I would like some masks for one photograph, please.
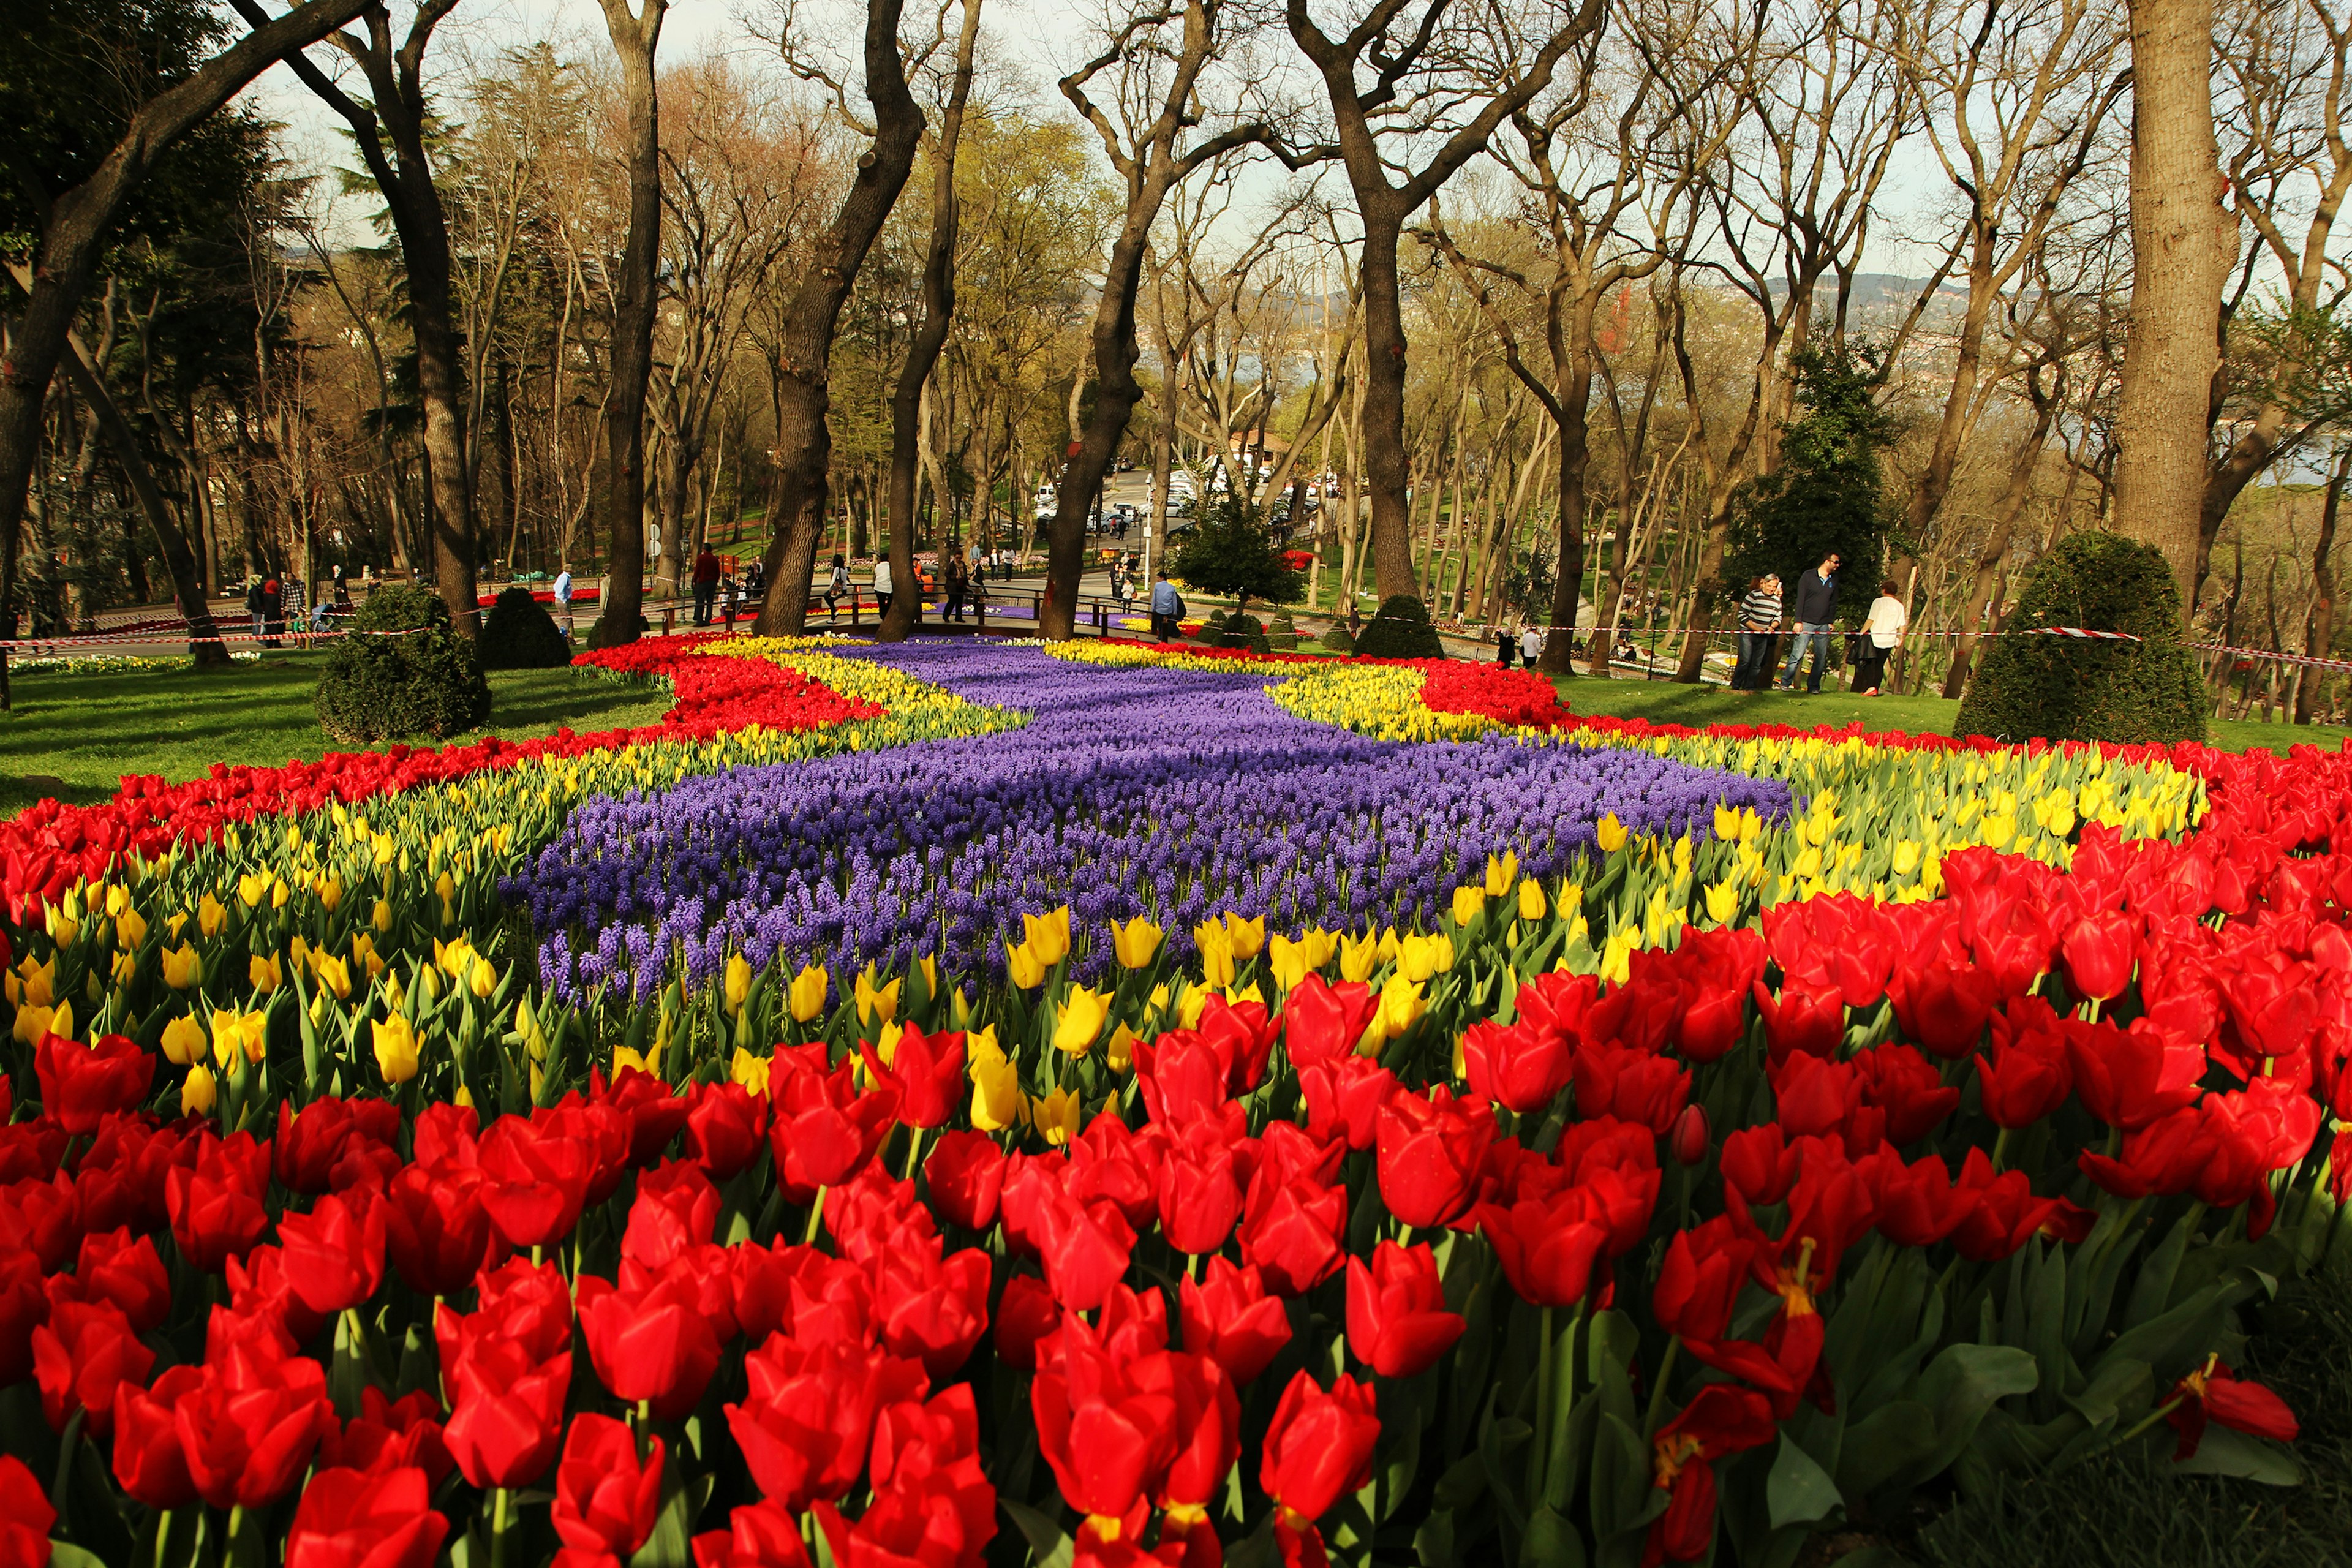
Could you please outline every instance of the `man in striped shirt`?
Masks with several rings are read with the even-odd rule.
[[[1780,581],[1776,575],[1768,574],[1756,579],[1738,607],[1739,629],[1738,664],[1730,683],[1733,689],[1752,690],[1763,689],[1770,669],[1773,637],[1783,612]]]

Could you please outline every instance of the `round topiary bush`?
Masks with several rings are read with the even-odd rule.
[[[2140,637],[2138,643],[2015,634],[1993,637],[1969,681],[1954,731],[2016,741],[2031,738],[2137,742],[2204,739],[2207,702],[2197,666],[2180,640],[2181,605],[2172,569],[2157,547],[2108,531],[2094,531],[2068,535],[2035,563],[2007,624],[2021,633],[2053,626],[2126,632]]]
[[[478,650],[485,669],[554,668],[568,664],[572,654],[568,641],[549,613],[527,589],[513,585],[499,594],[484,620]]]
[[[1194,636],[1196,640],[1205,646],[1218,646],[1218,640],[1222,633],[1225,614],[1222,609],[1212,609],[1202,620]]]
[[[1263,628],[1255,617],[1240,613],[1234,613],[1224,617],[1220,624],[1213,646],[1224,648],[1249,649],[1259,647],[1265,641]]]
[[[1355,653],[1360,657],[1399,658],[1444,658],[1446,653],[1420,598],[1402,594],[1384,600],[1356,642]]]
[[[1278,613],[1270,619],[1264,638],[1272,651],[1291,652],[1297,649],[1299,640],[1294,623],[1287,614]]]
[[[1336,622],[1325,631],[1319,645],[1328,651],[1341,655],[1351,655],[1355,649],[1355,639],[1344,623]]]
[[[478,727],[490,712],[490,695],[477,650],[453,626],[446,605],[436,595],[411,585],[377,588],[364,602],[353,622],[354,633],[331,649],[315,700],[322,728],[335,741],[362,743],[415,735],[442,738]]]

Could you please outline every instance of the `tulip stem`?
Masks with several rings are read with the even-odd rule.
[[[910,1140],[902,1178],[909,1183],[914,1180],[919,1165],[919,1158],[924,1139],[924,1130],[919,1127],[909,1127]]]
[[[1553,1308],[1545,1305],[1539,1311],[1539,1349],[1537,1415],[1532,1433],[1527,1488],[1527,1505],[1531,1510],[1540,1497],[1548,1475],[1551,1407],[1554,1402],[1553,1377]]]
[[[66,1492],[85,1421],[86,1410],[78,1407],[65,1427],[60,1439],[59,1455],[51,1494],[51,1506],[60,1517],[66,1516]]]
[[[173,1523],[178,1510],[166,1508],[159,1512],[156,1532],[151,1560],[152,1568],[162,1568],[166,1559],[166,1548]]]
[[[638,1461],[642,1466],[647,1451],[648,1436],[653,1418],[652,1402],[649,1397],[638,1401],[635,1408]]]
[[[491,1540],[491,1568],[505,1568],[507,1557],[507,1535],[509,1520],[511,1493],[509,1488],[499,1487],[494,1492]]]
[[[820,1185],[817,1190],[810,1210],[804,1232],[803,1246],[814,1246],[818,1235],[824,1206],[826,1188]]]
[[[1999,1131],[1991,1154],[1992,1170],[1997,1174],[2005,1169],[2004,1159],[2006,1147],[2011,1133],[2011,1129],[2004,1126]]]
[[[1679,1352],[1681,1342],[1679,1334],[1671,1335],[1656,1373],[1644,1426],[1644,1442],[1654,1438],[1660,1426],[1667,1395],[1669,1377]]]

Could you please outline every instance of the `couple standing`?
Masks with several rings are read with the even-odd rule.
[[[1833,552],[1800,577],[1790,611],[1795,636],[1777,687],[1792,692],[1809,647],[1813,656],[1805,690],[1816,695],[1830,658],[1842,556]],[[1760,689],[1768,680],[1771,644],[1783,611],[1782,583],[1776,574],[1758,577],[1739,606],[1739,658],[1731,683],[1734,689]],[[1899,643],[1908,616],[1892,579],[1884,581],[1858,634],[1863,642],[1851,688],[1864,696],[1877,696],[1887,657]]]

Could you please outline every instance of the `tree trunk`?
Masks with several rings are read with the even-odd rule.
[[[840,313],[864,261],[909,175],[925,121],[908,89],[897,34],[904,0],[867,0],[864,42],[865,80],[877,127],[832,221],[806,249],[802,282],[786,307],[776,349],[779,360],[777,497],[763,563],[769,590],[756,626],[761,636],[798,635],[804,629],[811,577],[827,514],[829,459],[829,359]]]
[[[1977,645],[1989,620],[1992,595],[2002,574],[2015,524],[2027,504],[2059,402],[2053,396],[2039,411],[2036,426],[2014,459],[2003,496],[1996,507],[1994,525],[1979,553],[1941,693],[1947,700],[1958,700],[1962,694]]]
[[[605,483],[609,556],[603,600],[593,642],[601,647],[636,641],[642,610],[645,563],[645,424],[657,294],[661,182],[656,52],[669,0],[640,0],[640,14],[632,14],[627,0],[602,0],[609,37],[620,63],[625,107],[630,219],[621,266],[614,280],[610,383],[606,406]]]
[[[2212,380],[2218,367],[2221,295],[2233,250],[2229,220],[2218,200],[2221,185],[2210,100],[2212,0],[2133,0],[2130,5],[2135,102],[2130,190],[2135,287],[2116,418],[2116,514],[2124,531],[2158,546],[2173,568],[2182,598],[2184,625],[2194,619],[2205,487],[2207,416]]]
[[[2311,658],[2327,658],[2332,643],[2335,593],[2331,554],[2342,494],[2352,475],[2352,447],[2347,447],[2339,457],[2327,488],[2313,557],[2313,599],[2307,617],[2304,652]],[[2296,724],[2310,725],[2328,671],[2315,666],[2305,666],[2298,671],[2294,700],[2294,718]]]

